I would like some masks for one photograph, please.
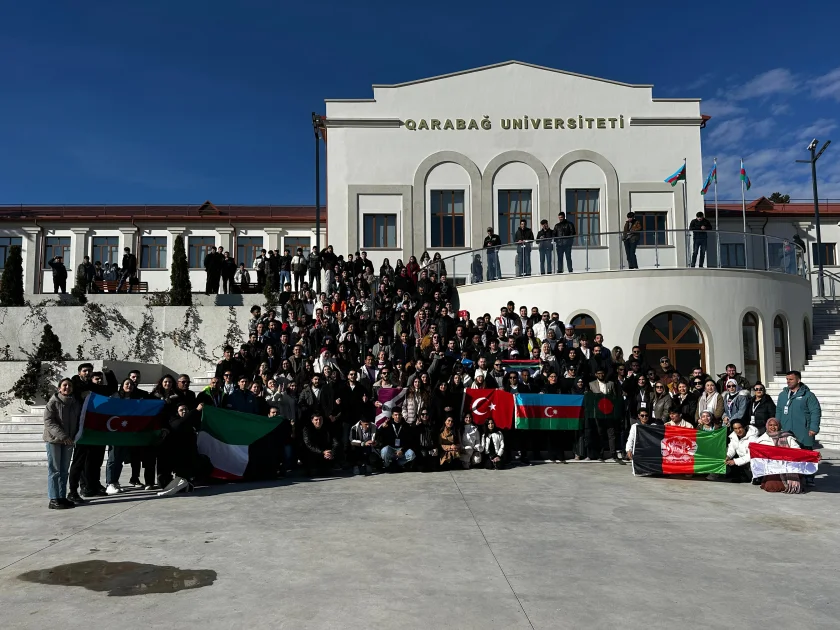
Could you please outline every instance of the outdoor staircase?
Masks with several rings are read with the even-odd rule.
[[[840,303],[815,299],[813,307],[812,340],[812,353],[808,358],[802,371],[802,382],[808,386],[818,399],[822,408],[821,427],[817,439],[825,448],[840,449]],[[779,393],[786,385],[785,376],[776,376],[767,386],[767,393],[776,401]]]

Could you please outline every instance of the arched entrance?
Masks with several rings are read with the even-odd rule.
[[[705,344],[699,324],[689,315],[678,312],[665,312],[655,316],[647,322],[640,333],[639,344],[643,350],[646,362],[653,366],[658,365],[659,356],[668,356],[672,365],[683,375],[689,375],[694,368],[700,366],[705,372]]]

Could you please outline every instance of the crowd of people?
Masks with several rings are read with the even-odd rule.
[[[342,260],[330,246],[313,256],[324,262],[311,277],[319,284],[324,270],[324,291],[310,285],[298,262],[266,262],[265,280],[278,286],[277,308],[251,307],[247,340],[238,347],[226,346],[209,385],[197,394],[190,389],[190,376],[164,375],[151,392],[140,390],[141,374],[135,371],[119,384],[112,372],[94,373],[90,364],[82,364],[74,378],[62,380],[46,407],[44,439],[48,450],[50,508],[65,509],[96,496],[119,493],[123,463],[131,464],[129,485],[168,494],[191,488],[204,469],[195,447],[202,410],[207,406],[283,419],[283,438],[272,474],[330,474],[340,470],[366,475],[378,470],[389,472],[529,465],[535,458],[563,464],[567,459],[624,462],[633,456],[636,423],[657,423],[707,430],[726,426],[731,433],[726,478],[740,481],[749,478],[749,441],[760,439],[812,450],[819,427],[820,405],[796,371],[787,374],[787,386],[774,403],[761,383],[749,383],[731,363],[716,381],[699,367],[682,375],[666,356],[650,359],[635,345],[626,357],[621,347],[608,345],[601,332],[590,339],[554,313],[507,302],[495,317],[488,313],[475,318],[454,308],[453,289],[439,254],[391,267],[386,259],[376,277],[364,251]],[[585,418],[580,431],[500,430],[492,420],[480,426],[462,404],[465,389],[501,389],[513,393],[601,393],[622,396],[626,413],[620,420]],[[163,401],[166,426],[158,446],[108,449],[104,487],[99,479],[106,447],[73,445],[82,404],[88,392],[133,399],[152,397]],[[403,388],[398,405],[383,405],[377,394],[383,388]],[[534,368],[507,370],[504,361],[534,360]]]
[[[126,247],[123,254],[121,267],[116,261],[103,263],[98,260],[91,262],[90,256],[85,255],[76,270],[76,285],[85,293],[97,293],[103,291],[98,283],[109,282],[117,282],[115,292],[129,292],[138,281],[138,267],[136,255],[132,253],[130,248]],[[51,269],[54,293],[67,293],[67,286],[68,270],[64,264],[62,256],[55,256],[49,260],[47,264]]]

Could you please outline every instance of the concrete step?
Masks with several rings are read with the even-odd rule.
[[[34,423],[39,422],[43,423],[43,414],[14,414],[2,419],[0,422],[25,423]]]
[[[0,424],[0,433],[43,433],[44,427],[43,421],[36,423],[25,423],[21,422],[13,423],[6,423]]]
[[[0,432],[0,443],[19,442],[42,442],[43,433],[43,429],[38,432],[29,432],[25,433],[19,432]]]
[[[47,458],[45,448],[38,452],[14,452],[12,453],[0,451],[0,463],[4,462],[15,463],[46,462]]]
[[[41,440],[39,441],[28,441],[14,442],[0,441],[0,452],[45,452],[45,443]]]

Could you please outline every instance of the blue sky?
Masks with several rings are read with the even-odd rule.
[[[197,0],[122,2],[90,0],[80,3],[0,0],[0,203],[199,203],[207,198],[217,203],[309,204],[314,202],[313,144],[309,113],[323,110],[323,98],[371,97],[371,83],[394,83],[514,59],[632,83],[654,83],[654,96],[703,97],[703,112],[715,116],[704,133],[704,169],[718,156],[721,197],[738,198],[737,160],[744,156],[756,196],[780,190],[798,198],[811,196],[808,167],[794,163],[814,136],[838,139],[820,161],[820,197],[840,197],[840,63],[830,25],[840,23],[840,6],[825,1],[800,3],[794,12],[779,0],[701,3],[592,1],[584,3],[444,2],[405,3],[370,0],[361,3]]]

